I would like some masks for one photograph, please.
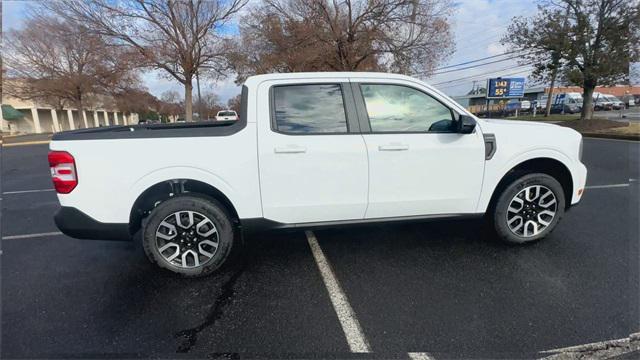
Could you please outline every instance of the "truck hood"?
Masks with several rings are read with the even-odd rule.
[[[522,126],[549,127],[560,127],[557,125],[549,123],[529,121],[515,120],[493,119],[482,119],[482,122],[485,122],[491,124],[491,126],[505,127],[509,127],[513,126],[517,127]]]
[[[501,144],[512,146],[514,150],[552,149],[563,153],[567,156],[574,159],[578,157],[580,142],[583,136],[576,131],[570,128],[548,123],[530,121],[512,120],[488,119],[478,119],[478,124],[484,134],[494,134],[496,138],[499,151]]]

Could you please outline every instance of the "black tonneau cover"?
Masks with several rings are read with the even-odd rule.
[[[246,126],[246,121],[237,120],[239,121],[207,121],[184,123],[152,124],[148,124],[111,126],[67,131],[54,134],[52,140],[56,141],[79,140],[104,139],[148,138],[177,137],[218,136],[227,136],[236,133]]]
[[[242,86],[240,112],[238,120],[225,121],[204,121],[184,123],[148,124],[110,126],[104,127],[74,130],[57,133],[53,135],[52,140],[57,141],[84,140],[115,139],[156,138],[192,137],[228,136],[238,132],[246,127],[247,121],[247,102],[248,90],[246,86]]]

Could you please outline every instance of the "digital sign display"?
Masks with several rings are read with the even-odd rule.
[[[513,98],[520,98],[524,96],[525,78],[494,78],[492,79],[488,79],[487,89],[488,89],[486,98],[490,99]]]

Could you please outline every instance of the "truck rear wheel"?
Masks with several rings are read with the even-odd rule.
[[[173,272],[189,277],[205,276],[214,272],[222,266],[227,259],[234,245],[234,228],[230,217],[224,207],[216,200],[187,195],[180,195],[172,198],[158,205],[151,213],[143,226],[143,247],[148,258],[154,263]]]
[[[551,176],[539,172],[522,176],[514,181],[504,189],[497,200],[491,214],[494,229],[500,239],[508,243],[515,243],[519,244],[535,242],[547,236],[557,225],[564,213],[565,196],[561,184]]]

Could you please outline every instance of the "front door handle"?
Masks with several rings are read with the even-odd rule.
[[[274,150],[275,153],[306,153],[306,148],[304,147],[295,146],[292,146],[288,147],[276,147]]]
[[[404,151],[409,149],[409,146],[405,144],[391,144],[389,145],[381,145],[377,148],[379,148],[379,151]]]

